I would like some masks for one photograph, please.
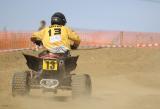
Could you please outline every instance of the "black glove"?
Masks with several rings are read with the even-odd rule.
[[[43,45],[42,41],[40,40],[35,39],[37,38],[31,38],[31,41],[35,44],[39,46]]]
[[[39,46],[43,45],[42,42],[43,41],[37,40],[33,42],[35,43],[35,44]]]
[[[74,44],[70,46],[72,50],[73,50],[77,49],[79,45],[74,43]]]

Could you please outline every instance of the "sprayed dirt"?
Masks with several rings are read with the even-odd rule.
[[[159,109],[160,107],[160,49],[142,49],[120,48],[113,48],[109,49],[84,50],[72,51],[75,56],[76,54],[80,55],[77,69],[74,71],[77,73],[86,73],[90,74],[92,78],[93,86],[92,98],[89,100],[80,100],[76,101],[71,99],[70,92],[62,91],[59,92],[57,96],[52,93],[43,94],[38,90],[32,90],[30,97],[20,97],[12,98],[11,93],[11,79],[14,72],[22,72],[28,68],[25,65],[25,61],[23,57],[20,52],[6,53],[1,53],[0,56],[0,109],[49,109],[53,108],[60,109],[108,109]],[[25,52],[31,53],[31,51],[27,51]],[[36,54],[35,52],[32,53]]]

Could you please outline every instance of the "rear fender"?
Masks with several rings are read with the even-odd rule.
[[[34,56],[26,54],[23,54],[27,62],[28,63],[26,63],[29,68],[33,70],[38,72],[38,71],[42,69],[43,62],[43,58],[41,58]],[[69,72],[75,69],[77,65],[77,61],[79,57],[80,56],[69,56],[71,57],[67,57],[56,59],[59,60],[60,63],[62,59],[63,61],[65,66],[65,70],[68,72]]]
[[[23,54],[27,62],[26,63],[29,68],[35,71],[40,71],[38,70],[42,69],[42,67],[43,59],[38,57],[26,54]]]

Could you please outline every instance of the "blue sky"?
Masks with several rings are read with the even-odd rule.
[[[114,30],[135,31],[158,32],[160,32],[160,1],[158,0],[0,0],[0,30],[3,30],[4,27],[7,27],[8,30],[17,31],[30,31],[37,30],[37,29],[39,25],[39,21],[43,19],[46,20],[48,25],[50,24],[50,18],[53,13],[58,11],[62,12],[66,15],[68,22],[67,26],[68,25],[71,27],[83,29],[106,30]]]

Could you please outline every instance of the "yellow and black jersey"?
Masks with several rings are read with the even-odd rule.
[[[33,33],[32,38],[36,38],[37,40],[41,40],[43,44],[44,47],[49,50],[56,47],[61,46],[65,46],[69,51],[70,49],[70,44],[71,46],[73,42],[74,43],[78,45],[79,45],[80,41],[80,37],[73,31],[69,28],[65,26],[57,25],[53,25],[49,27],[47,27],[38,32]]]

